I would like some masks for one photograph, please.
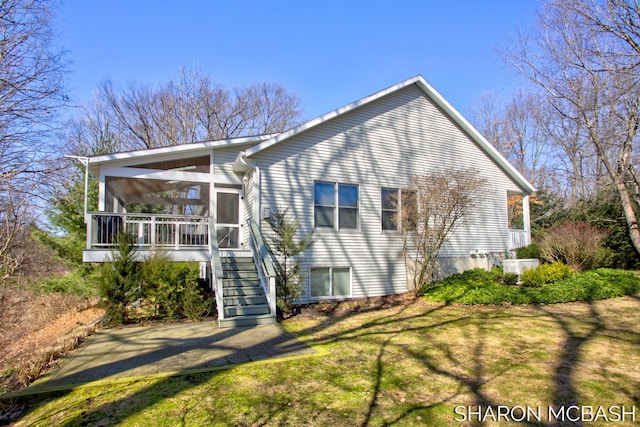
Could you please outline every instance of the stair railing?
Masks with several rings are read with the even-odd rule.
[[[211,279],[215,297],[218,316],[218,322],[225,319],[224,306],[223,283],[223,272],[218,243],[216,237],[215,225],[213,219],[209,217],[209,247],[211,255]]]
[[[248,218],[249,237],[250,243],[255,263],[257,267],[259,279],[267,297],[268,302],[270,309],[270,314],[275,317],[276,315],[276,273],[272,257],[266,246],[261,230],[253,219]]]

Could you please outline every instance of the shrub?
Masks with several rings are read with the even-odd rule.
[[[140,295],[139,277],[140,263],[136,261],[135,241],[134,237],[126,233],[121,233],[116,236],[116,249],[113,253],[113,261],[103,264],[99,270],[98,282],[99,286],[100,302],[104,309],[106,316],[111,323],[123,323],[129,320],[129,314],[130,304],[138,299]]]
[[[142,262],[136,261],[133,239],[123,234],[117,237],[117,251],[112,262],[103,264],[99,275],[101,302],[111,323],[124,323],[140,317],[158,317],[168,319],[174,319],[186,317],[194,319],[207,315],[211,311],[212,300],[198,284],[199,268],[197,263],[174,262],[164,253],[156,253]]]
[[[301,254],[314,243],[313,232],[301,237],[297,234],[300,227],[299,222],[288,209],[281,211],[275,211],[269,219],[269,224],[273,232],[269,240],[270,249],[276,254],[276,304],[281,313],[286,315],[291,313],[293,304],[303,294],[303,284],[305,276],[301,271],[300,262],[297,256]]]
[[[539,259],[541,258],[539,245],[534,242],[526,246],[516,249],[517,259]]]
[[[425,300],[435,302],[453,302],[463,304],[543,304],[560,303],[574,301],[586,301],[618,297],[625,295],[632,295],[640,291],[640,276],[631,272],[604,268],[600,268],[581,273],[576,273],[570,276],[542,286],[537,288],[527,287],[506,286],[497,282],[495,273],[477,269],[454,275],[442,281],[434,283],[434,287],[425,293]]]
[[[86,275],[79,271],[76,271],[70,274],[62,276],[51,276],[35,283],[30,287],[37,291],[47,293],[62,293],[76,295],[82,298],[88,298],[95,297],[97,291],[92,282],[96,278],[91,275]]]
[[[520,276],[516,273],[505,273],[503,276],[503,281],[505,285],[512,286],[516,285]]]
[[[155,317],[174,319],[185,317],[193,319],[199,318],[209,313],[211,308],[211,298],[198,286],[199,268],[197,263],[179,262],[173,262],[167,254],[158,251],[141,264],[140,271],[142,294],[145,304],[150,310],[145,314]]]
[[[186,317],[193,320],[202,318],[210,314],[213,306],[213,300],[205,290],[203,290],[198,281],[191,281],[185,284],[182,302],[182,314]]]
[[[546,284],[555,282],[561,279],[569,277],[573,274],[573,270],[565,264],[559,262],[551,264],[544,264],[537,267],[524,270],[521,275],[521,279],[523,286],[530,287],[540,287]]]
[[[598,267],[610,265],[613,255],[612,251],[603,247],[602,243],[609,232],[585,222],[564,222],[554,226],[540,239],[540,252],[543,258],[550,262],[561,262],[567,264],[577,271],[583,271]]]

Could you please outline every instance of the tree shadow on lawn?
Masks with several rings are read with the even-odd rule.
[[[415,316],[402,317],[395,314],[378,318],[357,328],[339,331],[319,338],[318,343],[334,343],[344,340],[362,339],[367,336],[380,336],[379,347],[376,357],[376,379],[363,426],[380,423],[379,419],[373,420],[383,389],[380,385],[385,375],[385,354],[394,351],[404,352],[408,358],[421,364],[426,378],[430,375],[449,379],[457,385],[454,391],[428,404],[411,406],[395,419],[386,419],[383,424],[388,425],[409,421],[409,417],[414,413],[428,410],[445,403],[456,404],[455,399],[470,393],[473,402],[464,402],[470,405],[493,408],[494,414],[499,406],[514,407],[513,401],[506,402],[490,395],[491,382],[510,373],[513,367],[506,364],[501,368],[486,366],[485,350],[489,332],[481,324],[497,319],[528,320],[535,318],[552,319],[559,327],[556,331],[561,334],[560,353],[555,356],[555,364],[552,376],[549,381],[554,386],[550,402],[540,402],[542,420],[530,419],[521,420],[519,424],[560,426],[567,425],[567,417],[544,420],[549,413],[544,406],[552,406],[557,415],[561,407],[579,406],[580,395],[575,384],[576,368],[583,359],[585,346],[595,339],[603,337],[613,341],[626,341],[640,351],[640,334],[607,324],[595,302],[580,303],[588,308],[587,315],[556,311],[552,308],[563,305],[530,305],[531,313],[527,315],[517,314],[505,307],[497,308],[495,314],[482,309],[467,316],[461,316],[426,325],[406,326],[405,323],[423,317],[435,314],[449,305],[442,305]],[[439,351],[435,355],[406,346],[394,344],[395,337],[408,332],[426,332],[449,326],[467,328],[472,325],[475,330],[469,330],[467,343],[474,345],[466,352],[473,355],[470,361],[459,355],[459,350],[449,343],[425,341],[425,345],[430,345]],[[609,379],[612,389],[622,391],[629,399],[627,404],[638,404],[640,383],[634,384],[614,383],[610,372],[602,376]],[[395,325],[391,330],[380,330],[375,327]],[[513,386],[527,387],[515,378]],[[309,332],[316,333],[327,325],[321,325]],[[475,425],[484,425],[484,421],[476,419]],[[492,414],[486,417],[486,421],[494,421]],[[458,369],[464,363],[467,369]],[[594,402],[582,403],[593,406]],[[477,310],[478,306],[467,309]],[[517,413],[508,415],[522,416]],[[448,421],[457,421],[451,417]],[[639,300],[636,295],[632,299]]]
[[[562,409],[583,405],[594,406],[599,406],[597,402],[580,402],[581,397],[576,385],[577,370],[583,362],[587,346],[595,339],[602,338],[616,342],[630,344],[636,347],[636,355],[640,348],[640,334],[623,327],[610,326],[595,301],[581,303],[589,309],[586,316],[581,313],[570,313],[566,311],[559,312],[553,305],[549,306],[533,305],[535,309],[554,320],[563,334],[563,342],[561,346],[561,353],[554,368],[554,385],[552,404],[557,414]],[[600,372],[601,379],[609,384],[608,388],[622,392],[628,397],[627,406],[636,405],[640,402],[640,382],[629,384],[630,378],[623,378],[627,383],[617,381],[620,377],[615,375],[601,361]],[[556,426],[566,425],[559,418],[550,424]],[[625,297],[631,299],[640,301],[637,295]]]
[[[424,334],[446,327],[466,328],[474,325],[478,318],[477,316],[463,316],[426,325],[399,329],[383,333],[386,337],[379,349],[377,357],[377,372],[374,392],[365,418],[361,426],[379,425],[382,420],[373,418],[381,393],[380,383],[385,376],[385,366],[390,365],[384,362],[384,355],[392,351],[401,352],[416,365],[420,376],[424,376],[424,381],[430,381],[434,377],[443,378],[456,385],[450,391],[428,403],[406,405],[406,410],[392,418],[382,421],[384,425],[404,424],[408,422],[423,421],[422,417],[411,418],[417,413],[429,412],[445,404],[454,405],[468,393],[472,395],[473,405],[496,408],[501,404],[484,391],[483,386],[496,378],[508,373],[512,368],[506,365],[494,372],[489,372],[484,360],[486,331],[481,327],[467,334],[467,339],[471,342],[475,341],[473,348],[465,348],[462,353],[457,346],[437,340],[424,342],[437,351],[426,352],[414,346],[407,346],[400,343],[394,345],[393,340],[401,334],[411,331],[420,332]],[[427,316],[445,308],[448,304],[426,311],[422,316]],[[466,363],[468,354],[472,354],[471,365],[461,369],[461,364]],[[451,424],[456,422],[453,413],[446,417],[446,423]],[[480,318],[485,320],[492,317],[486,313],[480,313]],[[469,419],[474,425],[484,425],[483,421],[474,422]],[[522,425],[538,425],[524,420]],[[424,423],[429,423],[430,419],[424,419]],[[335,336],[335,340],[344,339]],[[402,320],[412,320],[410,317]],[[391,318],[390,323],[395,321]]]
[[[336,316],[327,316],[318,323],[296,332],[313,344],[331,347],[335,353],[352,352],[354,359],[372,351],[369,392],[364,406],[354,409],[348,421],[364,426],[385,424],[430,423],[425,417],[435,413],[441,425],[459,423],[455,413],[442,414],[443,407],[480,405],[484,408],[510,407],[515,404],[492,388],[494,381],[522,387],[517,378],[508,378],[517,374],[518,364],[492,360],[497,350],[491,347],[496,334],[493,326],[500,321],[522,322],[552,319],[563,342],[551,378],[544,380],[553,385],[551,404],[556,407],[579,404],[575,380],[575,367],[580,361],[586,344],[597,337],[605,335],[611,339],[624,339],[619,330],[608,325],[595,304],[588,304],[588,316],[555,309],[551,306],[530,306],[526,309],[511,307],[468,307],[427,304],[418,301],[395,308]],[[75,411],[79,414],[64,422],[67,426],[101,422],[108,415],[108,422],[116,424],[157,404],[214,378],[221,371],[211,371],[196,374],[160,379],[133,393],[129,392],[127,384],[114,385],[123,394],[122,398],[85,410],[81,407],[90,402],[77,402],[77,408],[60,408],[60,413]],[[260,390],[263,401],[268,401],[266,413],[245,414],[241,425],[287,424],[298,418],[287,411],[308,411],[303,400],[299,410],[281,401],[270,399],[269,390]],[[158,361],[181,350],[183,346],[167,343],[167,347],[155,355]],[[537,422],[524,419],[520,425],[562,425],[561,421]],[[309,358],[303,369],[313,372],[323,361]],[[353,393],[348,387],[330,378],[325,378],[327,387],[342,387],[346,393]],[[638,403],[637,388],[627,385],[629,398]],[[472,425],[486,425],[485,420],[467,419]],[[428,387],[429,382],[446,382],[446,386]],[[632,332],[631,345],[638,346],[637,334]],[[212,413],[211,420],[224,423]],[[513,337],[502,337],[505,343]],[[331,353],[321,358],[336,357]],[[190,402],[191,407],[201,402]],[[112,388],[104,394],[113,394]],[[396,399],[396,395],[408,396]]]

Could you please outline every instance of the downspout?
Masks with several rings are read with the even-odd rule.
[[[261,234],[262,225],[261,210],[261,173],[260,169],[255,162],[246,158],[246,153],[243,151],[238,154],[234,163],[234,171],[244,173],[253,172],[253,211],[249,223],[249,228],[251,229],[252,224],[256,225],[255,236],[251,236],[255,233],[250,230],[250,245],[254,250],[255,261],[259,276],[264,284],[264,290],[268,296],[267,300],[269,304],[271,317],[277,317],[276,300],[276,276],[274,271]]]
[[[252,194],[253,200],[253,210],[251,215],[261,229],[260,213],[261,199],[261,172],[259,166],[256,165],[255,161],[247,159],[245,152],[241,151],[237,156],[234,162],[233,170],[236,172],[241,172],[245,174],[252,171],[254,175],[253,180],[253,186],[254,186]]]

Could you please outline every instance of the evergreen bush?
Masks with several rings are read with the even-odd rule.
[[[525,269],[521,275],[521,280],[524,287],[533,287],[537,288],[550,283],[569,277],[573,274],[573,270],[565,264],[558,262],[551,264],[543,264],[535,268]]]
[[[186,317],[192,319],[196,319],[209,314],[212,302],[210,297],[198,286],[199,272],[198,263],[178,262],[173,262],[166,253],[156,252],[141,264],[141,282],[145,305],[147,309],[146,315],[168,319],[176,319]]]
[[[100,302],[110,323],[124,323],[130,320],[130,305],[140,297],[140,264],[136,259],[135,241],[134,237],[127,233],[119,233],[115,239],[116,247],[113,253],[111,262],[103,263],[100,268],[98,277]]]
[[[213,300],[199,284],[199,268],[197,263],[173,262],[167,254],[160,252],[155,253],[143,262],[137,262],[134,239],[126,234],[119,234],[116,239],[117,250],[114,254],[112,261],[101,265],[99,279],[101,303],[105,310],[110,323],[126,323],[136,319],[147,318],[177,319],[186,317],[193,320],[210,314]]]
[[[605,268],[601,268],[584,272],[580,272],[540,287],[506,286],[497,279],[495,272],[488,272],[482,269],[470,270],[460,274],[453,275],[444,280],[434,283],[434,287],[426,292],[424,298],[428,301],[449,303],[472,304],[549,304],[576,301],[587,301],[619,297],[625,295],[633,295],[640,292],[640,276],[632,272]]]
[[[534,242],[526,246],[516,249],[517,259],[539,259],[541,258],[539,245],[535,242]]]
[[[519,275],[516,273],[505,273],[503,276],[503,280],[504,284],[510,286],[514,286],[518,283]]]
[[[299,237],[299,223],[287,209],[283,210],[272,213],[269,223],[273,232],[270,238],[270,248],[276,256],[277,263],[276,268],[276,304],[281,313],[286,315],[291,313],[293,303],[303,294],[303,283],[305,276],[300,269],[300,261],[297,257],[314,243],[312,233]]]

